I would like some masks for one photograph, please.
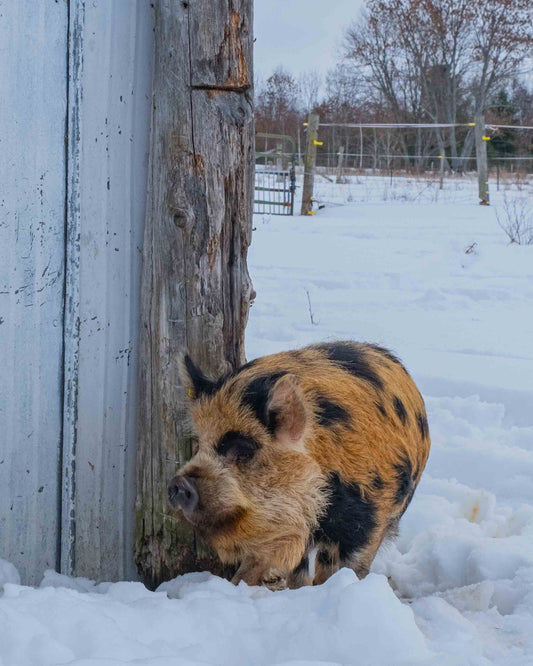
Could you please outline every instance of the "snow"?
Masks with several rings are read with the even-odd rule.
[[[18,572],[14,565],[7,561],[0,558],[0,591],[2,591],[5,584],[13,583],[16,584],[20,584],[21,580]]]
[[[140,666],[254,665],[329,666],[341,664],[396,665],[406,664],[523,666],[533,663],[533,263],[533,248],[510,245],[496,221],[494,209],[476,205],[475,182],[467,178],[448,181],[444,192],[434,183],[394,176],[392,187],[389,178],[355,178],[339,187],[317,178],[317,196],[326,206],[313,218],[254,216],[255,235],[248,262],[257,294],[247,332],[248,358],[322,340],[348,338],[372,341],[392,348],[402,358],[422,390],[427,405],[432,439],[430,459],[414,498],[402,521],[399,537],[381,549],[367,578],[359,582],[352,571],[342,570],[321,587],[278,592],[232,584],[205,573],[189,574],[164,584],[154,593],[135,582],[102,583],[46,572],[38,589],[22,586],[14,566],[0,559],[0,666],[50,666],[54,664],[113,666],[130,662]],[[500,206],[505,189],[508,197],[533,196],[531,183],[506,182],[492,200]]]

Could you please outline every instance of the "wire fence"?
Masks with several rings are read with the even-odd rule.
[[[335,167],[339,159],[339,149],[343,150],[344,167],[379,170],[404,168],[421,172],[444,168],[447,172],[476,170],[476,154],[475,123],[383,123],[319,122],[316,163],[319,166]],[[513,171],[518,168],[530,169],[533,162],[533,125],[505,125],[483,121],[483,141],[486,145],[489,160]]]
[[[388,153],[373,153],[343,152],[342,173],[357,173],[361,171],[373,171],[379,174],[389,173],[391,169],[395,172],[416,173],[429,173],[440,171],[442,167],[441,162],[442,157],[438,155],[420,155]],[[488,159],[489,166],[496,174],[496,169],[503,175],[508,174],[533,172],[533,156],[516,156],[506,155],[498,156],[489,154]],[[467,172],[476,170],[476,157],[445,156],[444,170],[449,177],[457,172]],[[338,166],[339,152],[329,151],[322,151],[317,154],[316,166],[328,169],[331,174],[337,174],[339,170]],[[303,161],[303,154],[296,154],[297,162],[300,166]]]
[[[476,172],[459,172],[442,175],[438,170],[419,173],[413,170],[401,169],[378,170],[366,169],[346,169],[339,183],[335,170],[324,167],[317,167],[315,172],[314,189],[314,197],[316,208],[357,204],[460,204],[478,205],[478,181]],[[518,170],[513,173],[497,169],[499,165],[492,165],[489,171],[489,177],[491,193],[491,203],[497,206],[502,204],[506,196],[517,197],[533,203],[533,174]],[[296,211],[301,197],[301,185],[303,178],[303,169],[299,168],[297,172]]]
[[[318,139],[314,141],[316,159],[313,169],[315,174],[314,205],[319,205],[326,189],[326,197],[330,202],[369,201],[404,201],[423,202],[449,200],[453,192],[456,199],[471,198],[472,202],[489,204],[489,192],[504,192],[511,187],[533,195],[533,126],[515,126],[484,124],[482,136],[483,151],[476,143],[481,137],[474,137],[474,123],[450,124],[410,124],[320,123]],[[301,150],[302,141],[288,141],[289,136],[261,134],[259,145],[263,151],[256,153],[256,186],[254,212],[291,215],[301,205],[301,189],[295,186],[294,175],[288,172],[289,165],[297,164],[296,173],[302,177],[304,156]],[[482,158],[481,173],[477,174],[476,149]]]

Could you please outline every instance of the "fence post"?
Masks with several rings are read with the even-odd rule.
[[[338,153],[337,173],[336,178],[336,182],[337,184],[342,183],[342,174],[344,155],[345,147],[340,145]]]
[[[489,195],[488,168],[487,149],[486,140],[488,140],[485,134],[485,117],[482,113],[475,116],[475,132],[476,158],[478,178],[479,205],[490,205]]]
[[[314,174],[316,162],[316,156],[317,136],[319,121],[319,116],[315,113],[308,114],[306,149],[304,160],[304,176],[302,200],[301,211],[301,215],[308,215],[312,213]]]
[[[361,171],[363,167],[363,133],[361,124],[359,128],[360,132],[360,154],[359,167]]]
[[[254,130],[252,80],[252,3],[244,0],[228,3],[199,0],[192,2],[170,2],[161,0],[155,3],[155,50],[151,144],[143,262],[140,326],[136,519],[135,556],[141,578],[152,587],[181,573],[201,570],[224,571],[219,559],[201,547],[191,527],[169,510],[167,486],[177,467],[190,458],[193,445],[187,417],[188,394],[180,379],[179,352],[187,350],[208,376],[219,377],[244,363],[244,332],[252,289],[245,261],[252,230]],[[224,49],[217,49],[224,38]]]
[[[440,161],[440,174],[439,189],[441,190],[443,189],[444,173],[444,155],[439,155]]]

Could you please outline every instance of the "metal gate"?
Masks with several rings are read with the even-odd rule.
[[[264,213],[278,215],[294,215],[294,196],[296,187],[295,166],[296,157],[294,140],[290,136],[260,133],[256,135],[256,156],[255,179],[254,213]],[[263,150],[259,152],[257,148],[257,139],[263,139],[264,143]],[[274,143],[274,147],[270,149],[269,144]]]
[[[265,213],[279,215],[293,215],[294,207],[295,175],[294,166],[293,164],[290,170],[258,170],[256,166],[255,177],[255,186],[254,213]]]

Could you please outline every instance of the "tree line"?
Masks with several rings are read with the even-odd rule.
[[[533,95],[525,86],[525,73],[532,67],[533,31],[531,0],[366,0],[364,9],[356,20],[344,31],[341,56],[335,68],[328,72],[324,80],[315,72],[305,72],[296,78],[280,66],[265,80],[256,81],[256,127],[258,132],[288,134],[301,141],[304,120],[309,111],[316,110],[322,123],[411,123],[468,124],[480,113],[485,114],[487,124],[533,125]],[[416,157],[445,155],[450,169],[461,169],[472,155],[474,144],[474,131],[469,126],[426,130],[408,129],[358,131],[345,128],[320,128],[322,162],[333,163],[339,146],[343,144],[354,165],[379,166],[378,160],[390,162],[390,155],[402,155],[405,163],[425,167],[430,159]],[[533,132],[501,130],[493,134],[489,147],[490,156],[533,156]]]

